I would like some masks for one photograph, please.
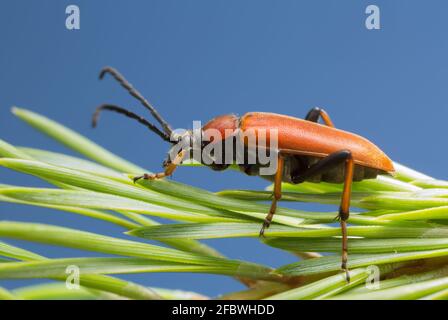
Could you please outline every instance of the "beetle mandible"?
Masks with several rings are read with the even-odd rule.
[[[269,150],[275,153],[277,164],[275,174],[263,177],[274,181],[272,204],[260,230],[260,236],[264,235],[265,229],[269,228],[276,210],[277,202],[282,198],[281,183],[286,182],[296,184],[308,181],[315,182],[344,183],[339,210],[337,218],[340,222],[342,237],[342,262],[341,267],[346,273],[347,281],[350,280],[347,266],[348,252],[347,223],[349,216],[351,189],[352,182],[375,178],[380,174],[393,174],[395,170],[391,159],[380,149],[370,141],[358,135],[335,128],[328,114],[322,108],[312,108],[303,120],[298,118],[273,113],[251,112],[239,117],[232,114],[219,116],[211,120],[201,128],[202,134],[211,128],[222,133],[223,140],[230,139],[237,139],[237,133],[252,130],[268,130],[274,128],[278,131],[278,145],[276,150]],[[191,138],[186,141],[194,141],[192,131],[188,131],[182,136],[176,136],[168,123],[162,118],[154,107],[114,68],[106,67],[100,73],[100,80],[108,73],[114,78],[134,97],[146,107],[161,126],[161,129],[135,113],[115,105],[105,104],[98,107],[93,116],[92,125],[96,126],[100,111],[107,110],[122,114],[139,122],[158,135],[164,140],[173,144],[178,144],[183,138]],[[175,155],[164,162],[164,171],[156,174],[145,174],[134,178],[134,182],[140,179],[158,179],[170,176],[191,150],[191,146],[188,142]],[[260,170],[262,166],[258,163],[243,163],[239,164],[240,170],[249,175],[260,175]],[[229,163],[216,163],[212,161],[205,164],[215,170],[223,170],[229,167]],[[205,148],[207,143],[200,142],[199,149]],[[221,143],[224,141],[209,141],[208,143]],[[324,124],[317,123],[321,117]],[[228,135],[228,131],[236,133]]]

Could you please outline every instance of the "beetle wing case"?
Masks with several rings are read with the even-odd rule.
[[[320,157],[324,157],[332,153],[342,150],[350,150],[355,163],[359,165],[383,171],[391,174],[395,171],[391,159],[379,148],[367,139],[353,133],[297,118],[273,113],[252,112],[246,114],[241,118],[240,127],[242,131],[253,129],[256,131],[261,129],[265,130],[275,128],[278,130],[278,149],[306,156]]]

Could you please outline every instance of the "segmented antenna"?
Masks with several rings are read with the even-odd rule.
[[[115,105],[103,104],[98,107],[95,111],[92,118],[92,127],[96,127],[99,117],[100,113],[104,110],[106,110],[119,113],[137,121],[145,126],[150,130],[158,135],[164,140],[170,142],[170,137],[167,133],[163,132],[144,118],[128,110]]]
[[[164,132],[170,137],[172,133],[172,130],[169,124],[161,117],[157,111],[151,104],[148,100],[147,100],[126,80],[122,74],[121,74],[115,69],[111,67],[104,67],[101,71],[98,78],[103,79],[105,74],[109,74],[124,88],[146,108],[150,111],[153,116],[159,123],[162,127]]]

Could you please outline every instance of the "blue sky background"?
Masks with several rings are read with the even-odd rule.
[[[151,101],[174,127],[189,128],[194,120],[206,120],[223,113],[243,114],[248,111],[270,111],[301,117],[313,106],[322,106],[329,112],[337,127],[358,133],[372,140],[395,160],[435,177],[448,179],[447,160],[448,43],[446,21],[447,1],[301,1],[293,0],[271,1],[250,0],[138,1],[21,1],[3,0],[0,5],[0,137],[10,143],[72,153],[19,121],[9,111],[14,104],[41,113],[78,131],[118,154],[152,171],[159,170],[168,146],[144,128],[118,115],[105,114],[97,130],[90,129],[90,115],[98,104],[105,102],[115,103],[145,114],[145,110],[112,80],[98,81],[97,72],[105,65],[115,66]],[[123,230],[94,220],[52,210],[14,205],[0,204],[0,219],[39,222],[72,227],[117,236]],[[183,274],[146,274],[123,277],[151,286],[190,289],[213,295],[242,288],[240,284],[225,277]],[[262,188],[267,185],[263,180],[229,171],[218,173],[200,168],[182,168],[175,173],[174,179],[212,190],[227,188]],[[295,261],[294,256],[260,245],[257,238],[207,241],[229,256],[276,266]],[[9,241],[50,257],[90,255],[99,254],[14,241]],[[39,180],[0,168],[0,182],[21,185],[43,185]],[[65,28],[65,7],[75,3],[81,8],[81,31],[70,31]],[[381,30],[368,31],[365,27],[365,7],[374,3],[381,8]],[[33,283],[38,281],[0,281],[0,285],[11,288]],[[298,203],[297,208],[311,208]]]

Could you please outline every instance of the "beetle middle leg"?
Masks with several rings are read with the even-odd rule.
[[[269,228],[276,210],[277,204],[281,197],[281,186],[283,174],[284,164],[284,160],[283,156],[279,153],[278,159],[277,162],[277,170],[275,176],[274,184],[273,197],[271,205],[269,212],[264,221],[261,229],[259,235],[264,237],[264,233],[265,229]]]
[[[328,126],[333,127],[335,127],[330,117],[327,112],[323,109],[318,107],[314,107],[308,112],[305,118],[305,120],[314,122],[318,122],[319,118],[319,117],[323,119],[324,123]]]
[[[354,167],[354,161],[351,152],[347,150],[340,150],[342,151],[335,152],[320,160],[298,175],[293,177],[292,178],[293,183],[300,183],[305,181],[315,175],[324,173],[336,166],[343,164],[345,168],[344,173],[344,185],[338,217],[337,217],[340,223],[342,236],[342,260],[341,267],[346,273],[347,281],[350,281],[349,273],[347,268],[348,250],[347,221],[349,217],[349,212],[351,192],[351,187],[353,179]]]
[[[134,177],[133,180],[135,184],[139,179],[151,180],[160,179],[172,175],[178,165],[180,165],[185,156],[186,152],[185,150],[181,150],[172,161],[167,164],[166,165],[164,171],[159,173],[152,174],[148,174],[146,173],[140,176]]]

